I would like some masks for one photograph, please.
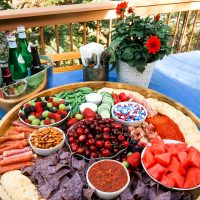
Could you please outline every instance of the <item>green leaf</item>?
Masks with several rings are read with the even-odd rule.
[[[132,48],[129,47],[125,49],[122,54],[122,58],[126,60],[131,60],[133,57]]]
[[[139,72],[143,73],[144,69],[145,71],[146,62],[142,60],[137,60],[135,64],[136,66],[136,68]]]
[[[110,44],[109,48],[115,48],[122,42],[125,37],[126,36],[121,36],[119,37],[115,38],[117,39],[112,40],[111,44]]]

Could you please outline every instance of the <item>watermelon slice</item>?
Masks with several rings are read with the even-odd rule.
[[[188,155],[186,152],[179,152],[178,154],[178,158],[182,167],[187,168],[185,167],[189,166],[189,162]]]
[[[187,150],[187,144],[185,143],[178,143],[175,145],[178,150],[179,148],[179,152],[186,152]]]
[[[176,144],[175,144],[169,143],[171,144],[166,144],[166,148],[167,152],[173,154],[171,155],[176,155],[180,152],[179,148],[177,148]]]
[[[167,167],[170,172],[175,172],[180,174],[183,175],[185,174],[185,170],[181,165],[177,158],[172,156],[171,159],[169,166]]]
[[[187,172],[185,180],[183,187],[184,188],[189,188],[196,187],[198,183],[197,180],[198,182],[196,175],[196,173],[199,171],[197,171],[192,168],[190,168]]]
[[[164,154],[159,154],[154,156],[155,161],[156,161],[160,164],[166,167],[168,166],[170,162],[171,154],[169,153],[162,153]]]
[[[199,167],[200,169],[200,153],[195,151],[193,153],[192,151],[189,155],[189,159],[188,157],[189,161],[190,166],[197,167]]]
[[[165,185],[169,187],[174,187],[175,183],[175,180],[170,177],[166,176],[168,175],[163,175],[160,181],[163,185]]]
[[[161,144],[162,145],[159,144],[151,146],[151,151],[154,155],[161,154],[166,152],[165,149],[165,145]]]
[[[150,151],[146,150],[145,149],[144,156],[142,158],[143,163],[146,168],[147,169],[154,165],[155,163],[155,161],[153,155]]]
[[[149,174],[155,178],[155,179],[159,181],[163,175],[165,175],[167,172],[168,171],[167,168],[166,168],[161,165],[157,163],[158,164],[156,164],[150,168],[148,170]]]
[[[175,181],[175,185],[174,186],[178,188],[182,188],[184,183],[185,177],[179,174],[179,173],[174,172],[167,175],[167,176]]]
[[[188,155],[189,154],[193,152],[199,152],[198,149],[194,148],[196,147],[190,146],[187,150]]]

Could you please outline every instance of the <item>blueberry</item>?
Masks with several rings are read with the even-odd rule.
[[[55,113],[56,113],[58,109],[56,107],[52,107],[52,112]]]
[[[60,129],[64,131],[66,131],[67,127],[65,124],[61,126]]]
[[[69,112],[70,110],[70,108],[67,108],[66,111]]]
[[[64,102],[65,107],[66,106],[69,106],[69,102]]]
[[[63,119],[67,116],[65,114],[61,114],[61,118]]]
[[[46,107],[47,105],[47,103],[46,102],[42,102],[41,106],[42,104],[42,107]]]
[[[33,106],[30,107],[31,112],[36,112],[36,108]]]
[[[43,100],[39,97],[38,96],[35,100],[35,102],[41,102]]]
[[[48,101],[50,97],[49,96],[45,96],[45,100]]]
[[[43,118],[42,116],[38,118],[40,121],[44,120],[46,118]]]
[[[27,115],[22,115],[21,118],[25,121],[27,119]]]
[[[31,113],[31,111],[30,107],[27,108],[26,106],[24,109],[24,113],[27,115]]]

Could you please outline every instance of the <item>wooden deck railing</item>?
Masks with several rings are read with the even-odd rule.
[[[80,24],[82,36],[82,44],[86,44],[88,39],[87,34],[87,23],[91,22],[95,22],[96,42],[100,42],[100,34],[102,27],[100,24],[103,20],[107,22],[107,30],[104,34],[105,39],[104,44],[109,45],[111,38],[111,32],[113,21],[116,17],[115,8],[119,2],[107,2],[105,3],[99,3],[81,4],[62,6],[39,8],[0,11],[0,31],[9,31],[16,29],[17,25],[24,25],[28,28],[38,28],[39,32],[39,44],[41,47],[41,53],[46,54],[47,43],[44,36],[44,32],[46,27],[52,26],[55,34],[55,53],[49,54],[58,64],[60,61],[69,60],[80,59],[80,54],[78,50],[74,49],[74,41],[73,28],[75,24]],[[179,52],[199,49],[200,33],[200,19],[199,14],[200,4],[200,0],[150,0],[146,1],[136,0],[128,1],[130,6],[134,7],[134,11],[138,16],[161,14],[166,20],[166,24],[173,26],[174,36],[172,45],[175,47],[173,52]],[[61,32],[59,32],[59,26],[69,26],[68,41],[60,41]],[[71,66],[55,68],[54,72],[62,72],[76,69],[80,69],[83,65],[77,64],[73,67],[73,61]],[[61,52],[59,43],[63,42],[69,45],[69,51],[65,52]]]

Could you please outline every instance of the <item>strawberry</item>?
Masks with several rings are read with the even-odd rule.
[[[138,152],[134,152],[136,153],[133,153],[127,157],[127,161],[131,166],[135,168],[139,167],[140,163],[140,153]]]
[[[36,118],[38,118],[42,116],[42,112],[38,112],[35,114]]]
[[[92,117],[95,117],[96,115],[96,114],[93,110],[89,108],[85,108],[83,112],[83,117],[84,119]]]
[[[25,122],[29,124],[31,124],[31,121],[28,119],[26,119]]]
[[[28,102],[27,104],[25,104],[26,109],[27,108],[31,106]]]
[[[61,119],[61,115],[57,113],[55,113],[55,118],[54,118],[56,122],[60,121]]]
[[[49,113],[48,116],[50,118],[55,119],[55,113]]]
[[[58,105],[58,103],[54,102],[51,104],[55,107],[59,106]]]
[[[51,124],[51,120],[47,119],[49,120],[44,120],[44,124],[47,125]]]
[[[65,102],[65,100],[60,100],[60,104],[64,104]]]
[[[75,118],[72,118],[68,120],[67,123],[67,127],[69,127],[74,124],[78,122],[79,121]]]
[[[42,102],[36,102],[35,107],[42,107]]]
[[[49,97],[48,102],[52,102],[53,100],[53,98],[51,97]]]
[[[119,95],[119,99],[122,101],[128,101],[128,96],[124,93],[120,93]]]

